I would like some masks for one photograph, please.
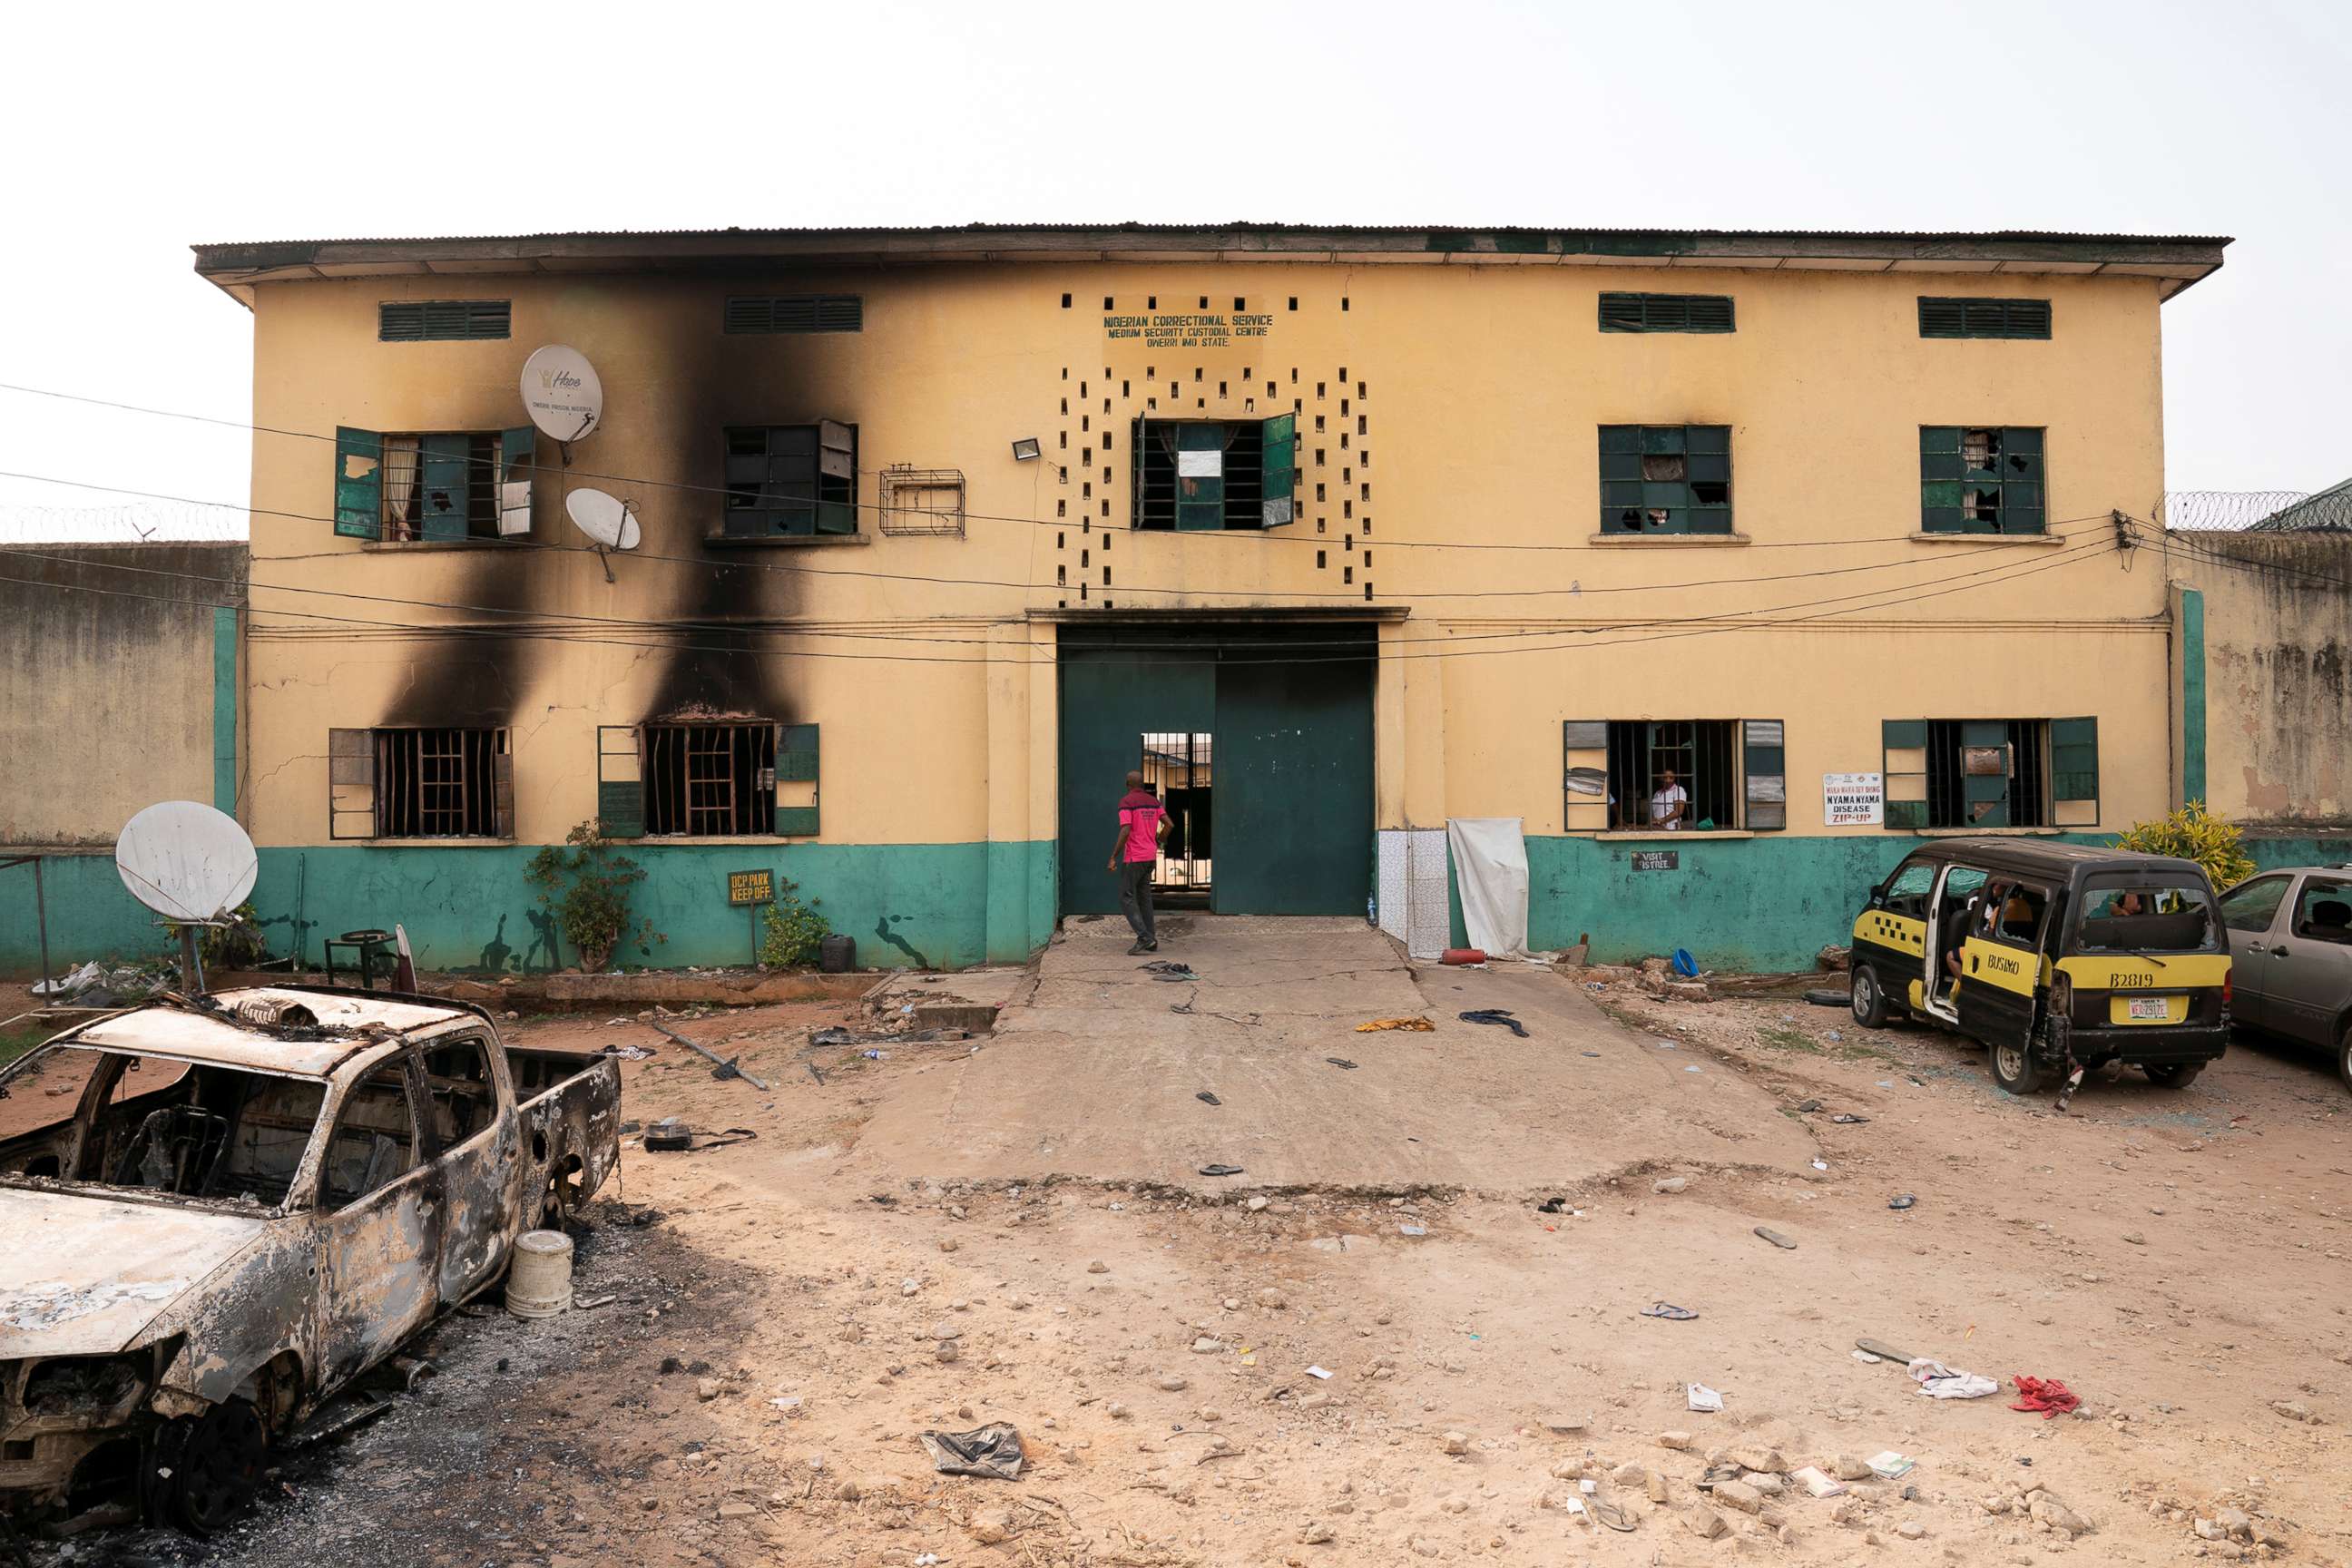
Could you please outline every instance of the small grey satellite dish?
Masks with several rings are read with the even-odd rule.
[[[117,842],[116,863],[124,886],[146,907],[173,922],[194,923],[226,920],[249,895],[257,879],[257,858],[251,839],[234,818],[212,807],[190,801],[169,801],[142,809],[123,828]]]
[[[565,345],[546,345],[534,352],[526,362],[521,375],[521,395],[535,426],[563,444],[581,440],[595,430],[602,415],[603,396],[599,376],[583,354]]]
[[[641,530],[632,504],[596,489],[581,489],[571,491],[565,498],[565,509],[572,521],[593,542],[604,548],[625,551],[635,549],[641,541]]]

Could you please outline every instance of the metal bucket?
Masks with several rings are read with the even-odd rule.
[[[506,1289],[506,1306],[514,1316],[530,1319],[551,1317],[570,1309],[572,1298],[572,1274],[574,1247],[569,1236],[558,1231],[535,1230],[524,1233],[516,1242]]]

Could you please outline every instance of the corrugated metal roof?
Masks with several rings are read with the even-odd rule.
[[[200,244],[191,247],[199,251],[287,245],[370,245],[625,239],[640,238],[768,237],[871,234],[913,236],[1121,233],[1171,235],[1225,230],[1279,236],[1379,235],[1577,234],[1620,237],[1664,236],[1753,239],[1807,238],[1915,242],[1998,241],[2070,243],[2147,243],[2228,246],[2232,237],[2003,230],[1690,229],[1552,225],[1457,225],[1454,224],[1326,225],[1232,220],[1198,224],[1138,222],[832,226],[692,229],[546,231],[518,235],[393,236]]]

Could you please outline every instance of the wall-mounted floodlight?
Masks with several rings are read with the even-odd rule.
[[[1036,460],[1041,455],[1041,445],[1038,438],[1017,438],[1012,442],[1012,452],[1015,461]]]

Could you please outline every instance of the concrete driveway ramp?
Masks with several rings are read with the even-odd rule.
[[[1814,1148],[1763,1092],[1696,1052],[1665,1052],[1618,1026],[1549,972],[1523,965],[1413,973],[1391,941],[1353,918],[1201,917],[1168,921],[1154,959],[1129,956],[1129,931],[1117,920],[1076,922],[1045,953],[1034,994],[1003,1010],[992,1043],[966,1059],[898,1079],[860,1140],[859,1160],[894,1179],[1031,1180],[1055,1175],[1223,1191],[1280,1187],[1394,1190],[1425,1185],[1511,1194],[1576,1183],[1650,1160],[1806,1169]],[[1514,1011],[1529,1036],[1459,1021],[1458,1013],[1496,1006]],[[1357,1023],[1391,1016],[1429,1016],[1433,1031],[1356,1033]],[[1190,966],[1191,979],[1146,967],[1153,962]],[[1208,1164],[1242,1166],[1238,1176],[1202,1176]]]

